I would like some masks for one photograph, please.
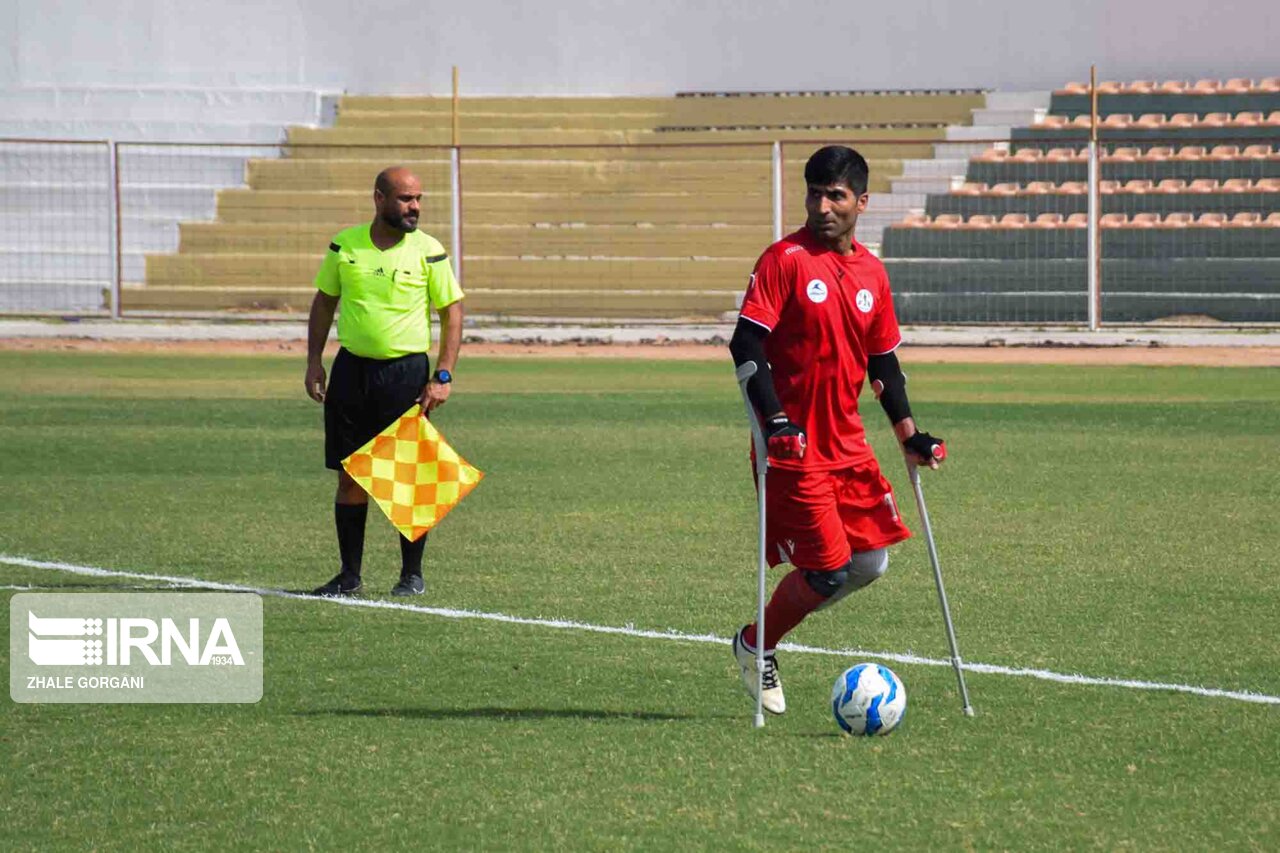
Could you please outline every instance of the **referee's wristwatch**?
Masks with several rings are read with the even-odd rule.
[[[440,369],[435,371],[432,377],[432,381],[438,384],[450,384],[453,378],[451,372],[443,369]]]

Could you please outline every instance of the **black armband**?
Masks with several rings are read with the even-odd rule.
[[[783,410],[773,384],[771,372],[764,350],[764,341],[768,334],[768,330],[748,320],[740,318],[730,342],[729,347],[735,366],[751,361],[757,365],[756,373],[747,381],[747,395],[763,419]]]
[[[894,351],[880,355],[875,355],[868,358],[867,374],[873,382],[879,382],[883,388],[878,399],[892,424],[896,424],[912,415],[906,392],[906,381]]]

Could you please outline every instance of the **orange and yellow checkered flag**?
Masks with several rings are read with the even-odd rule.
[[[426,418],[422,417],[420,407],[416,404],[362,447],[343,460],[342,464],[348,475],[364,488],[400,532],[411,541],[416,541],[433,527],[479,483],[484,474],[460,457]]]

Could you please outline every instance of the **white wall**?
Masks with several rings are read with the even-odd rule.
[[[902,88],[1048,89],[1073,79],[1086,79],[1090,62],[1096,62],[1104,79],[1280,75],[1280,26],[1274,0],[1227,0],[1215,3],[1168,0],[967,0],[886,0],[821,4],[794,0],[767,3],[706,0],[566,0],[539,3],[493,0],[392,0],[362,4],[343,0],[144,0],[37,2],[3,0],[0,30],[0,87],[36,83],[78,84],[306,86],[360,93],[448,93],[451,65],[460,65],[464,94],[670,94],[676,91]]]

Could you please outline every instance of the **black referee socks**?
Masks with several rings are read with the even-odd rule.
[[[368,504],[351,505],[335,503],[334,510],[335,523],[341,560],[341,572],[359,577],[361,571],[363,550]]]

